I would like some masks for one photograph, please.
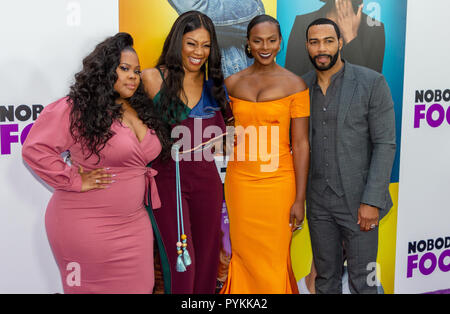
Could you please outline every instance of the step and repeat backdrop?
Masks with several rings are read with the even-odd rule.
[[[43,107],[67,94],[74,75],[81,69],[82,59],[104,38],[119,31],[118,0],[79,1],[49,0],[36,1],[28,0],[7,0],[0,3],[0,26],[2,37],[0,57],[0,137],[1,144],[0,159],[0,246],[1,253],[0,272],[0,293],[54,293],[62,291],[59,273],[47,240],[44,223],[45,208],[51,196],[51,188],[45,185],[27,168],[21,157],[21,148],[27,134]]]
[[[402,135],[400,167],[399,209],[398,213],[395,276],[395,292],[404,293],[417,293],[448,289],[450,288],[450,195],[448,191],[450,174],[449,160],[450,152],[448,141],[450,134],[450,80],[448,76],[450,65],[446,60],[450,46],[447,40],[440,42],[440,33],[449,27],[445,22],[450,3],[445,0],[423,1],[409,1],[408,6],[404,97],[403,104]]]
[[[196,0],[186,1],[164,0],[13,0],[0,2],[0,28],[2,32],[2,48],[0,52],[0,217],[0,293],[62,293],[59,273],[47,240],[44,223],[45,209],[53,191],[34,175],[21,159],[21,147],[33,123],[47,104],[67,95],[74,76],[81,68],[82,59],[103,39],[120,31],[128,32],[134,37],[142,68],[154,66],[168,31],[180,12],[190,5],[195,9],[201,10],[216,1],[229,17],[235,0]],[[450,87],[448,53],[450,45],[442,36],[447,28],[445,15],[450,9],[450,3],[446,0],[423,1],[419,0],[353,0],[364,4],[360,30],[354,44],[359,54],[347,52],[349,62],[361,64],[383,73],[391,89],[395,104],[398,148],[390,185],[394,206],[380,225],[377,283],[385,293],[427,293],[450,289],[450,195],[447,191],[449,185],[450,169],[448,163],[450,152],[446,140],[450,134]],[[277,17],[281,25],[283,36],[282,50],[277,58],[278,63],[300,75],[308,71],[309,60],[304,58],[305,21],[323,14],[324,0],[248,0],[239,2],[257,6],[259,11]],[[307,224],[304,229],[295,233],[291,247],[292,261],[296,278],[300,280],[311,272],[312,255]],[[217,10],[213,14],[221,44],[239,47],[245,42],[245,33],[219,20],[221,15]],[[223,226],[226,235],[228,220],[224,203]],[[225,169],[225,164],[218,162],[219,171]]]

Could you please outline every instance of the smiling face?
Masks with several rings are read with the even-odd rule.
[[[308,39],[306,45],[309,55],[311,61],[317,70],[322,71],[330,70],[340,59],[340,51],[342,48],[343,43],[342,38],[338,40],[338,36],[333,25],[327,24],[323,24],[311,26],[308,32]]]
[[[280,51],[281,39],[277,25],[271,22],[263,22],[254,26],[251,30],[249,35],[248,44],[255,61],[260,63],[266,65],[273,63],[277,54]]]
[[[183,66],[185,71],[192,72],[199,72],[208,59],[210,54],[211,46],[211,41],[209,32],[204,28],[199,28],[195,30],[187,33],[183,35],[182,44],[182,60]]]
[[[137,55],[134,51],[128,50],[124,50],[121,54],[121,58],[120,63],[116,70],[118,78],[114,85],[114,90],[120,95],[120,99],[125,99],[129,98],[134,95],[140,83],[140,67],[139,60]]]

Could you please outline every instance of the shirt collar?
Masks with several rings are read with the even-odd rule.
[[[330,85],[332,85],[336,79],[343,76],[345,72],[346,63],[342,58],[343,65],[341,69],[331,77],[330,81]],[[318,88],[319,87],[317,75],[316,76],[314,83],[314,87]]]

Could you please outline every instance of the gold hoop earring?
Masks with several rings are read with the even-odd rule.
[[[209,72],[208,67],[208,61],[206,61],[205,66],[205,76],[207,82],[208,80],[208,70]]]

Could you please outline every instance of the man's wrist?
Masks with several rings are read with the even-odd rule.
[[[368,206],[373,207],[379,210],[379,208],[378,207],[367,203],[361,202],[361,205],[365,205]]]

